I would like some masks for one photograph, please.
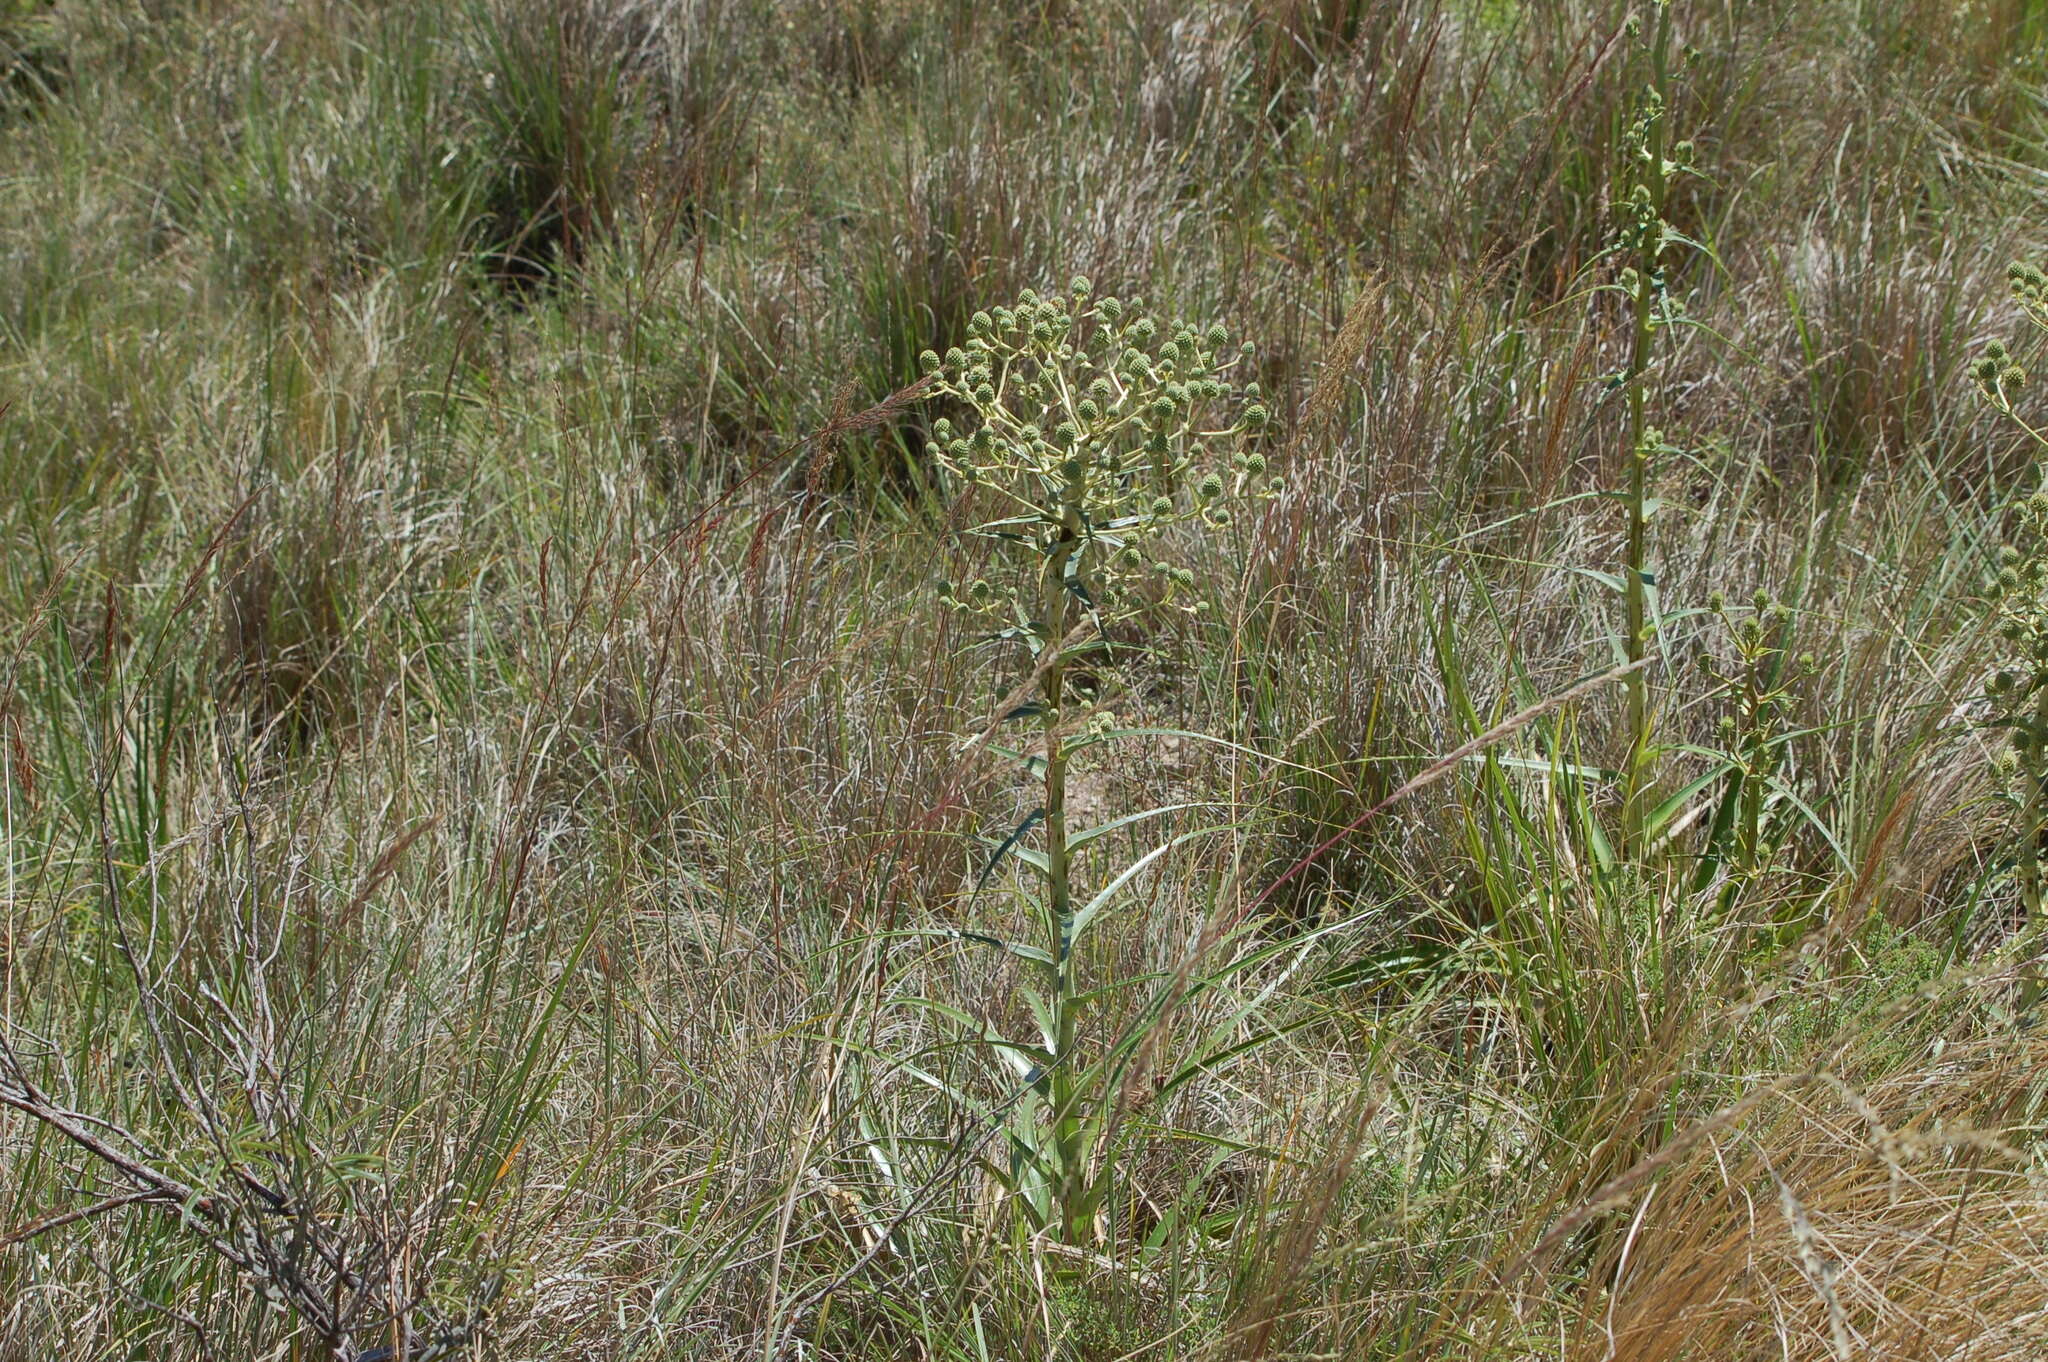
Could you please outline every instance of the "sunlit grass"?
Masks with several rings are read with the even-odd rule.
[[[1609,5],[0,4],[0,1356],[1692,1358],[2038,1356],[2044,1339],[2030,822],[2014,815],[1985,683],[2012,662],[1999,593],[2014,500],[2035,485],[2027,437],[1971,381],[1990,339],[2019,332],[2005,264],[2035,256],[2043,183],[2038,7],[1688,2],[1646,7],[1640,34]],[[901,393],[978,309],[1084,275],[1166,317],[1219,318],[1271,428],[1232,429],[1227,516],[1162,516],[1104,649],[1065,660],[1059,693],[1118,727],[1061,773],[1076,828],[1175,809],[1088,844],[1089,892],[1170,841],[1064,944],[1010,853],[1049,865],[1045,773],[968,744],[1029,672],[934,581],[1044,614],[932,442],[972,438],[974,394]],[[1655,209],[1695,246],[1622,256],[1648,43],[1662,14],[1670,133],[1693,144]],[[1041,1112],[1018,1104],[1014,1041],[1049,1026],[1077,1062]]]

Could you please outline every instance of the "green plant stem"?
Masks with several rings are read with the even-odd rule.
[[[1055,962],[1052,1041],[1049,1058],[1051,1102],[1058,1170],[1057,1199],[1063,1243],[1077,1243],[1086,1227],[1080,1224],[1085,1178],[1085,1139],[1076,1112],[1075,1048],[1079,994],[1074,979],[1071,874],[1065,802],[1067,758],[1060,730],[1066,659],[1057,652],[1043,672],[1045,758],[1044,797],[1047,855],[1049,950]],[[1062,649],[1068,632],[1071,601],[1065,575],[1081,534],[1078,502],[1083,490],[1078,480],[1070,480],[1063,498],[1062,523],[1047,558],[1042,587],[1047,649]]]
[[[2024,777],[2025,793],[2019,839],[2019,870],[2022,899],[2027,919],[2030,924],[2042,921],[2043,883],[2040,842],[2044,819],[2044,798],[2043,781],[2038,766]],[[2036,689],[2031,720],[2033,751],[2038,754],[2041,735],[2048,730],[2048,686]]]
[[[2044,822],[2048,820],[2048,799],[2039,765],[2042,735],[2048,732],[2048,686],[2036,689],[2031,717],[2033,766],[2024,777],[2025,794],[2019,838],[2019,875],[2026,930],[2038,930],[2044,921],[2043,904],[2043,873],[2040,843]],[[2048,980],[2039,964],[2023,965],[2015,1009],[2022,1020],[2030,1019],[2048,987]]]

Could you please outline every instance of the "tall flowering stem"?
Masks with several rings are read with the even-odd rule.
[[[1030,863],[1044,875],[1042,956],[1051,974],[1034,1081],[1043,1099],[1051,1137],[1038,1159],[1047,1228],[1074,1244],[1093,1237],[1102,1191],[1093,1148],[1100,1131],[1081,1063],[1083,990],[1074,949],[1088,910],[1075,907],[1075,838],[1069,828],[1067,782],[1079,725],[1069,663],[1108,623],[1164,607],[1201,612],[1194,571],[1146,551],[1151,541],[1178,524],[1217,528],[1230,524],[1233,502],[1277,491],[1255,446],[1268,418],[1256,384],[1233,385],[1223,326],[1162,325],[1076,278],[1065,296],[1025,292],[1016,304],[974,314],[965,346],[921,356],[933,397],[966,413],[936,420],[929,449],[951,489],[992,513],[970,531],[995,545],[996,575],[938,587],[943,602],[981,620],[988,642],[1025,646],[1040,697],[1019,716],[1036,715],[1042,750],[1027,758],[1042,782],[1042,854]],[[1095,737],[1107,731],[1106,715],[1090,719]]]
[[[1631,318],[1630,351],[1621,379],[1626,391],[1628,483],[1625,495],[1628,516],[1622,577],[1625,608],[1625,656],[1634,667],[1627,681],[1627,754],[1624,770],[1623,828],[1627,844],[1634,849],[1642,839],[1649,797],[1654,724],[1647,671],[1640,665],[1647,656],[1651,634],[1649,539],[1650,495],[1655,459],[1664,446],[1663,435],[1648,423],[1648,376],[1659,332],[1668,324],[1674,304],[1667,291],[1664,255],[1675,244],[1693,244],[1673,230],[1665,217],[1672,180],[1685,171],[1691,148],[1686,142],[1672,147],[1669,129],[1670,58],[1672,27],[1669,0],[1655,0],[1655,30],[1646,45],[1651,77],[1623,143],[1634,181],[1624,208],[1624,226],[1618,248],[1628,262],[1619,285],[1628,298]]]

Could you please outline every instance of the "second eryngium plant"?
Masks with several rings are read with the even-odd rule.
[[[1023,644],[1034,698],[1001,717],[1036,718],[1043,749],[1025,757],[1043,787],[1043,804],[1004,845],[1043,876],[1042,947],[1011,948],[1049,974],[1049,992],[1029,995],[1043,1044],[998,1043],[1024,1080],[1028,1097],[1011,1129],[1012,1160],[1005,1179],[1032,1220],[1071,1243],[1091,1236],[1103,1189],[1095,1148],[1105,1120],[1102,1073],[1082,1063],[1077,1044],[1084,992],[1076,976],[1075,945],[1111,897],[1156,851],[1077,909],[1074,853],[1100,830],[1069,832],[1066,781],[1073,752],[1107,728],[1104,715],[1083,731],[1069,683],[1071,659],[1096,643],[1105,623],[1171,602],[1194,612],[1192,571],[1153,559],[1144,546],[1163,530],[1182,523],[1226,526],[1234,498],[1270,492],[1264,458],[1250,446],[1268,419],[1255,385],[1232,386],[1223,327],[1161,326],[1076,278],[1067,297],[1024,293],[1016,305],[974,314],[966,346],[922,356],[932,395],[964,411],[963,427],[938,419],[929,448],[943,474],[990,512],[971,532],[991,542],[998,571],[965,584],[941,583],[943,601],[986,620],[990,640]],[[1042,853],[1026,847],[1033,824],[1042,824]]]
[[[1992,725],[2010,730],[2012,743],[2000,766],[2013,780],[2013,803],[2018,816],[2015,838],[2020,895],[2030,921],[2042,922],[2047,893],[2040,842],[2048,825],[2048,485],[2017,501],[2014,542],[2001,547],[1998,564],[1999,633],[2009,645],[2007,666],[1993,675],[1989,687]],[[2027,373],[2001,342],[1993,341],[1971,371],[1985,399],[2022,429],[2043,456],[2048,456],[2048,437],[2023,417],[2014,404],[2027,384]],[[2016,261],[2007,273],[2011,290],[2031,323],[2048,331],[2048,274],[2033,266]],[[2048,463],[2043,465],[2036,481],[2048,484]]]

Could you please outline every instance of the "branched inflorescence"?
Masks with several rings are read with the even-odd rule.
[[[935,397],[954,399],[971,413],[962,429],[945,417],[934,423],[932,450],[942,468],[961,482],[994,493],[1010,513],[979,527],[980,532],[1032,546],[1050,580],[1100,619],[1127,614],[1145,598],[1140,584],[1150,576],[1168,596],[1184,596],[1195,580],[1189,569],[1147,559],[1143,544],[1169,525],[1196,518],[1215,528],[1230,523],[1232,498],[1273,493],[1262,454],[1247,448],[1247,436],[1267,425],[1267,411],[1256,383],[1237,389],[1225,378],[1232,359],[1222,325],[1166,327],[1130,311],[1115,297],[1093,298],[1087,279],[1076,278],[1067,297],[1024,293],[1016,305],[974,314],[966,346],[921,356]],[[940,583],[945,602],[1036,634],[1042,584]]]

